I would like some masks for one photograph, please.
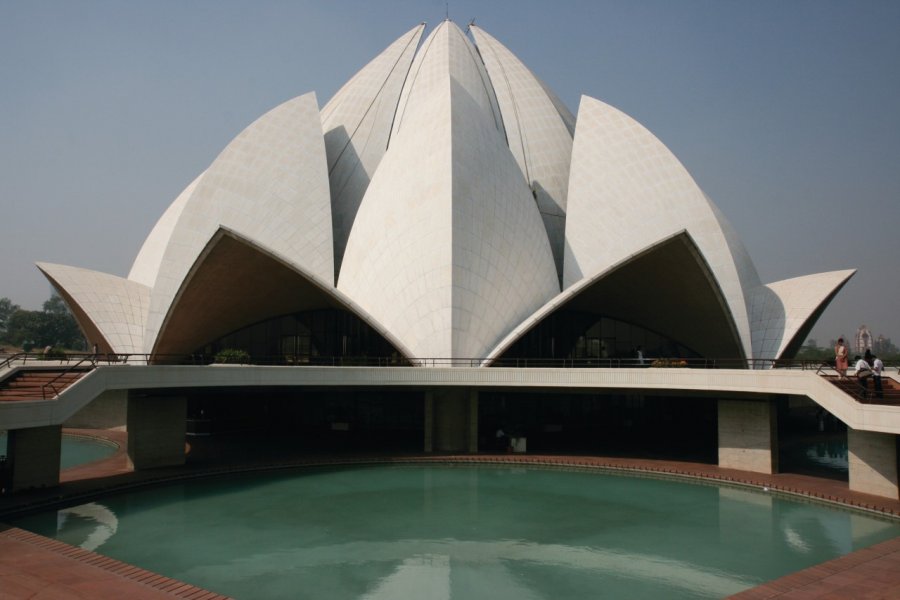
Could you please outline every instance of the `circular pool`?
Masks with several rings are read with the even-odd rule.
[[[764,492],[652,478],[618,476],[594,471],[510,467],[431,465],[427,466],[357,467],[253,474],[189,482],[114,496],[100,501],[18,520],[15,525],[235,598],[429,598],[554,599],[600,597],[621,598],[719,598],[900,534],[899,523],[821,505],[794,501]]]

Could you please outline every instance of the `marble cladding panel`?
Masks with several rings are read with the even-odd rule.
[[[207,170],[188,201],[171,237],[152,293],[145,337],[145,348],[150,351],[178,290],[208,242],[221,227],[231,230],[286,259],[292,267],[327,287],[332,287],[334,274],[331,209],[325,150],[318,107],[314,94],[307,94],[282,104],[253,123],[231,142]],[[294,235],[300,229],[305,235]]]
[[[123,354],[143,352],[143,337],[146,318],[149,306],[150,288],[139,283],[104,273],[80,268],[39,262],[39,268],[58,286],[73,299],[111,346],[114,352]]]
[[[345,247],[362,198],[386,150],[399,97],[425,26],[420,24],[398,39],[354,76],[328,103],[321,112],[328,165],[334,226],[335,270],[339,271]]]
[[[756,288],[752,293],[750,303],[751,328],[755,358],[778,358],[793,338],[815,314],[822,304],[854,274],[855,270],[842,270],[799,277],[772,283]]]
[[[595,99],[582,97],[573,149],[569,188],[563,285],[564,289],[659,240],[683,230],[690,234],[713,272],[726,300],[747,356],[751,355],[749,322],[740,276],[721,226],[709,202],[689,174],[669,150],[641,125],[623,113]]]

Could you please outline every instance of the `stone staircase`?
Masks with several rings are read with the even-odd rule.
[[[880,398],[875,396],[873,380],[869,379],[868,386],[866,394],[853,375],[844,379],[834,376],[829,375],[824,377],[859,402],[866,404],[900,406],[900,383],[888,377],[882,377],[883,397]]]
[[[33,401],[37,400],[52,399],[91,370],[89,369],[60,369],[42,370],[20,370],[0,383],[0,402]]]

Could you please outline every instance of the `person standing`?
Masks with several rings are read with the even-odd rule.
[[[848,350],[843,338],[840,337],[834,349],[835,355],[835,369],[838,373],[840,378],[843,379],[847,377],[846,373],[849,366],[849,361]]]
[[[872,355],[872,360],[873,383],[874,387],[875,397],[880,399],[884,398],[882,384],[882,374],[884,367],[883,362],[876,355]]]
[[[855,363],[855,374],[857,381],[861,387],[863,399],[868,398],[868,380],[872,375],[871,367],[865,359],[857,355],[854,357]]]

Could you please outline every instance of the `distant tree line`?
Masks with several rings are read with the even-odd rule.
[[[81,351],[86,350],[86,342],[72,314],[61,297],[54,292],[51,297],[43,303],[42,311],[33,311],[22,309],[8,298],[0,298],[0,348],[9,345],[28,351],[52,346],[56,349],[61,349]]]
[[[795,357],[799,360],[828,361],[832,361],[835,356],[833,347],[819,347],[815,339],[810,338],[806,342],[800,349]],[[877,349],[873,352],[878,355],[885,363],[897,364],[900,360],[900,350],[888,340],[886,348]],[[851,348],[851,358],[855,353]]]

